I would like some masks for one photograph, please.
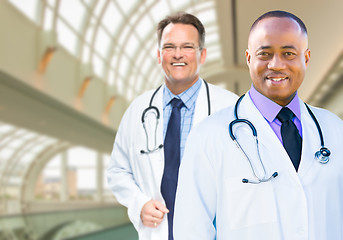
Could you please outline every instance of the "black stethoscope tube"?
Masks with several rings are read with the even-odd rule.
[[[140,151],[142,154],[154,152],[155,151],[162,148],[164,144],[160,144],[157,148],[156,145],[153,149],[149,149],[148,144],[148,134],[146,130],[145,123],[145,117],[147,113],[147,112],[151,110],[155,112],[157,122],[156,125],[156,129],[157,131],[157,125],[160,117],[160,113],[157,107],[155,106],[153,106],[153,101],[155,97],[155,96],[160,89],[162,85],[160,85],[154,92],[151,97],[149,102],[149,106],[145,109],[144,109],[142,113],[141,120],[146,136],[147,146],[147,150],[142,150]],[[207,97],[208,109],[208,117],[211,113],[211,106],[209,88],[208,83],[204,80],[203,79],[204,85],[205,83]],[[156,131],[155,132],[155,142],[156,140]]]
[[[257,132],[256,128],[254,126],[250,121],[246,119],[242,119],[238,117],[238,107],[240,103],[244,96],[244,93],[237,101],[235,105],[234,112],[235,120],[231,121],[228,128],[230,137],[236,144],[247,158],[254,174],[258,181],[251,181],[245,178],[241,181],[244,183],[259,183],[268,181],[278,176],[278,172],[274,172],[272,176],[268,178],[264,176],[262,179],[257,177],[255,173],[255,171],[250,160],[239,143],[238,142],[233,132],[233,128],[234,124],[239,123],[244,123],[248,125],[252,131],[253,135],[254,136],[256,140],[257,148],[258,150]],[[324,143],[324,139],[321,128],[316,118],[311,110],[307,104],[305,102],[305,105],[308,111],[316,126],[320,138],[321,146],[320,150],[315,153],[315,157],[320,163],[324,164],[328,162],[329,161],[329,157],[331,153],[329,149],[325,147]],[[264,166],[261,159],[260,160],[260,161],[265,172]]]

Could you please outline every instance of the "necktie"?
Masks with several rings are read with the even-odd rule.
[[[285,107],[283,107],[278,114],[277,117],[280,121],[282,123],[281,128],[281,134],[283,142],[283,145],[288,154],[291,159],[296,170],[298,170],[299,165],[301,156],[302,143],[302,139],[296,126],[292,120],[294,116],[294,114],[289,108]]]
[[[162,177],[161,188],[161,192],[164,199],[166,203],[166,207],[169,209],[168,218],[168,224],[169,230],[168,239],[173,240],[173,220],[175,197],[176,192],[178,177],[178,173],[180,162],[180,134],[181,116],[180,111],[183,104],[182,100],[175,98],[173,98],[170,103],[172,106],[172,110],[171,115],[169,120],[166,134],[164,142],[164,155],[165,163],[164,172]]]

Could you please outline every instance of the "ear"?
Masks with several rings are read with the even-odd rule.
[[[251,56],[249,52],[249,49],[246,49],[245,53],[246,57],[246,61],[248,66],[250,65]]]
[[[159,48],[158,47],[157,52],[158,64],[161,64],[161,52]]]
[[[207,53],[207,49],[205,48],[204,47],[201,51],[200,59],[200,63],[203,64],[204,64],[206,59]]]
[[[306,68],[308,66],[310,58],[311,53],[309,49],[308,48],[305,52],[305,62]]]

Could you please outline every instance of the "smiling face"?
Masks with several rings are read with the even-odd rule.
[[[164,28],[161,38],[160,48],[158,51],[158,61],[162,66],[165,77],[165,81],[167,86],[172,93],[176,95],[184,91],[193,85],[199,77],[200,65],[204,63],[206,58],[206,49],[199,49],[199,34],[197,30],[193,25],[187,24],[175,24],[171,23]],[[186,51],[179,49],[186,46],[193,46],[195,51]],[[172,46],[176,46],[175,51],[164,51],[163,48]]]
[[[308,49],[308,42],[307,35],[301,29],[297,23],[292,19],[284,17],[284,18],[271,17],[262,20],[257,24],[250,34],[246,56],[251,78],[254,86],[257,91],[282,106],[286,106],[294,97],[304,78],[306,68],[310,58],[310,52]]]

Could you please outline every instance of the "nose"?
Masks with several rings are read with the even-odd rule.
[[[277,54],[274,54],[272,58],[270,60],[268,64],[268,68],[272,70],[280,70],[285,68],[285,64],[282,58],[283,57]]]
[[[183,50],[182,52],[181,47],[176,47],[175,50],[174,57],[177,59],[181,58],[183,54]]]

